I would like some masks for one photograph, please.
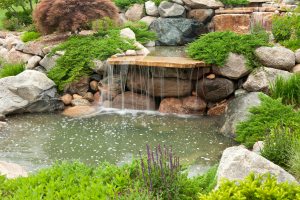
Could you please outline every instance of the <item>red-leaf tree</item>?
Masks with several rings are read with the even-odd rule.
[[[115,19],[119,16],[118,9],[115,5],[115,3],[108,0],[41,0],[41,1],[33,12],[33,18],[36,22],[37,29],[44,33],[53,33],[54,31],[63,32],[71,30],[75,31],[79,28],[81,28],[86,25],[89,21],[99,19],[103,17],[109,17]]]

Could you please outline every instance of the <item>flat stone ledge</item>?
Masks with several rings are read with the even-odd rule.
[[[149,66],[158,67],[179,68],[190,68],[203,67],[207,67],[211,66],[211,64],[207,64],[203,61],[201,61],[195,60],[191,58],[179,57],[163,57],[145,56],[147,57],[141,56],[127,56],[125,57],[109,58],[108,61],[110,65],[132,65]]]

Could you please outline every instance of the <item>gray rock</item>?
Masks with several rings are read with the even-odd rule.
[[[40,66],[38,66],[33,69],[35,70],[42,73],[46,73],[47,71],[44,67]]]
[[[212,9],[194,9],[192,10],[187,13],[187,17],[188,19],[192,19],[197,21],[199,22],[206,23],[210,22],[212,18],[214,15],[214,10]]]
[[[42,59],[40,56],[34,56],[29,59],[27,64],[26,65],[27,70],[28,69],[32,69],[36,67]]]
[[[155,41],[150,41],[147,43],[143,44],[144,47],[155,47]]]
[[[57,55],[55,55],[50,57],[46,56],[39,62],[40,65],[44,67],[47,71],[49,70],[56,65],[56,61],[54,61],[60,57]]]
[[[23,51],[24,47],[24,45],[25,43],[21,41],[18,41],[18,42],[15,47],[16,50]]]
[[[156,41],[156,46],[178,46],[193,42],[197,39],[203,26],[204,26],[203,23],[194,20],[182,18],[160,18],[154,21],[153,21],[149,27],[150,30],[156,32],[158,38],[160,39]]]
[[[221,1],[209,0],[183,0],[184,3],[193,9],[203,9],[207,8],[216,9],[220,7],[224,7],[224,5]]]
[[[5,39],[1,39],[0,37],[0,46],[1,46],[5,43]]]
[[[190,6],[186,5],[184,5],[184,7],[187,11],[188,12],[192,10]]]
[[[23,54],[21,59],[22,63],[23,61],[26,65],[28,62],[34,55],[30,54]]]
[[[103,76],[99,74],[94,74],[90,76],[90,79],[94,80],[98,82],[103,78]]]
[[[71,83],[64,87],[64,94],[68,93],[69,94],[73,95],[74,94],[78,94],[83,97],[85,96],[88,91],[89,87],[89,78],[85,77],[80,77],[82,78],[77,81],[75,81]]]
[[[43,48],[42,49],[42,50],[45,55],[51,52],[51,50],[55,47],[57,46],[48,46]]]
[[[2,48],[0,51],[0,57],[7,61],[8,59],[8,50],[6,48]]]
[[[57,92],[56,86],[54,82],[48,78],[45,74],[38,72],[34,70],[27,70],[16,76],[12,76],[0,79],[0,115],[4,115],[17,113],[32,112],[39,112],[52,111],[57,110],[64,109],[64,105],[60,98],[59,94]]]
[[[220,101],[224,99],[234,92],[235,89],[234,84],[232,81],[224,78],[217,78],[213,79],[202,79],[199,81],[198,82],[196,87],[197,89],[197,94],[208,101],[216,102]]]
[[[237,98],[244,95],[248,94],[249,92],[243,89],[238,89],[234,92],[235,98]]]
[[[228,137],[235,138],[236,136],[235,132],[233,132],[237,129],[235,127],[238,123],[238,121],[245,121],[249,119],[250,118],[244,115],[250,115],[247,108],[260,105],[261,101],[257,95],[259,93],[255,92],[251,92],[251,93],[239,97],[230,102],[225,110],[221,115],[217,122],[217,123],[220,128],[220,132],[224,135]]]
[[[212,68],[212,70],[214,74],[226,77],[230,79],[238,79],[244,76],[249,74],[251,72],[246,66],[246,62],[247,62],[243,55],[241,54],[232,53],[230,52],[228,60],[224,65],[223,67],[218,67],[217,65],[213,65]]]
[[[238,147],[229,147],[223,152],[221,160],[218,169],[217,173],[218,179],[219,184],[222,178],[226,178],[230,180],[230,181],[237,180],[237,181],[242,180],[247,176],[253,171],[257,174],[264,174],[268,172],[272,175],[277,175],[277,181],[278,183],[287,181],[290,182],[292,181],[297,183],[296,179],[293,176],[277,165],[268,160],[261,156],[246,149]]]
[[[73,99],[71,103],[73,107],[74,106],[91,106],[91,104],[88,100],[84,99],[80,99],[76,98],[77,99]]]
[[[261,68],[257,69],[255,73],[251,72],[246,81],[243,85],[243,88],[248,91],[253,92],[269,92],[270,88],[270,83],[274,83],[277,75],[278,77],[279,75],[285,78],[288,78],[293,74],[286,71],[270,68],[265,67],[264,70]]]
[[[23,52],[26,53],[37,55],[41,56],[42,57],[46,56],[45,55],[42,50],[44,46],[44,45],[32,42],[30,43],[26,43],[26,44],[23,49]]]
[[[154,16],[154,17],[159,16],[158,8],[153,1],[147,1],[145,4],[146,11],[147,15]]]
[[[124,26],[127,21],[127,19],[125,15],[125,13],[120,13],[119,16],[119,20],[118,20],[121,26]]]
[[[175,3],[168,2],[166,1],[162,1],[158,8],[159,13],[162,18],[185,18],[186,16],[186,12],[184,7]]]
[[[0,161],[0,174],[3,175],[7,175],[5,176],[9,179],[14,179],[20,176],[24,177],[28,177],[28,175],[24,169],[24,168],[17,164],[11,163],[7,163],[3,161]]]
[[[142,19],[143,15],[144,4],[135,4],[129,8],[126,12],[125,15],[128,20],[132,21],[136,21]]]
[[[300,49],[299,49],[295,51],[295,57],[296,63],[300,64]]]
[[[255,52],[260,56],[258,57],[257,58],[258,62],[267,67],[268,67],[290,71],[295,65],[295,53],[289,49],[282,47],[260,47],[255,50]]]
[[[140,20],[145,22],[149,25],[148,26],[154,21],[157,19],[156,17],[148,16],[144,17]]]
[[[183,6],[184,4],[185,3],[181,0],[171,0],[171,2],[178,4]]]
[[[103,74],[105,71],[108,64],[108,61],[107,60],[103,61],[94,59],[93,62],[95,66],[94,68],[93,66],[89,68],[96,73],[101,74],[99,75],[103,75]]]

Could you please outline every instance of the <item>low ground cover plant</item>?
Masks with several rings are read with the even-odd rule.
[[[253,172],[250,174],[241,181],[229,181],[228,179],[224,179],[220,184],[220,188],[218,190],[214,191],[207,195],[201,195],[200,200],[243,200],[241,199],[250,200],[257,200],[274,199],[278,200],[280,199],[291,200],[300,199],[300,186],[296,183],[287,183],[289,182],[281,183],[277,183],[277,176],[272,176],[268,173],[260,175]]]
[[[273,83],[270,83],[270,95],[273,99],[282,98],[283,103],[287,105],[294,105],[299,106],[300,104],[300,74],[296,73],[294,73],[291,77],[287,78],[278,75]]]
[[[256,141],[260,141],[264,140],[264,136],[267,128],[269,133],[274,126],[278,127],[282,124],[287,127],[291,126],[292,130],[297,129],[297,124],[300,123],[300,112],[296,113],[293,109],[293,105],[284,105],[282,102],[282,98],[274,99],[261,93],[258,95],[261,100],[261,104],[258,106],[254,106],[249,108],[249,112],[253,115],[247,115],[249,118],[249,120],[243,121],[236,126],[237,130],[234,132],[237,134],[236,141],[243,143],[246,147],[252,147]]]
[[[216,1],[221,1],[223,4],[232,8],[238,6],[238,5],[242,6],[246,6],[250,4],[251,3],[247,0],[218,0]]]
[[[22,34],[21,37],[23,42],[33,41],[33,40],[37,39],[40,35],[40,33],[36,32],[26,32]]]
[[[94,167],[89,167],[77,161],[70,163],[63,161],[60,165],[58,162],[54,163],[50,169],[42,169],[38,171],[36,175],[30,173],[27,178],[23,177],[19,177],[15,179],[6,179],[5,176],[0,176],[0,198],[5,199],[104,199],[124,199],[141,200],[150,199],[154,200],[175,199],[189,200],[198,199],[201,193],[208,194],[216,184],[216,177],[217,165],[206,173],[195,178],[191,179],[187,177],[187,171],[183,172],[184,168],[179,162],[179,158],[170,149],[166,148],[162,149],[158,146],[155,152],[150,152],[149,147],[146,155],[141,155],[139,159],[134,159],[130,165],[126,164],[121,167],[115,166],[108,163],[101,163]]]
[[[123,8],[128,9],[131,5],[132,7],[135,3],[138,4],[143,4],[149,0],[113,0],[111,1],[115,2],[116,6],[120,8],[121,9],[125,9]],[[159,6],[162,1],[166,1],[170,2],[172,0],[150,0],[152,1],[157,5],[155,6]]]
[[[0,59],[0,78],[4,78],[10,76],[15,76],[21,73],[26,70],[25,64],[23,62],[19,63],[9,63],[5,61],[2,59]]]
[[[254,56],[255,52],[255,49],[261,46],[273,46],[266,41],[251,34],[237,34],[228,30],[224,32],[220,31],[207,34],[203,35],[198,39],[194,42],[189,44],[187,51],[189,53],[189,57],[199,60],[203,60],[207,63],[211,64],[215,64],[222,67],[227,60],[230,52],[241,54],[245,57],[247,61],[246,66],[251,69],[262,66],[256,59]]]

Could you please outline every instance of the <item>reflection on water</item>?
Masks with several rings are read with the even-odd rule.
[[[106,110],[93,116],[81,118],[71,118],[63,116],[59,113],[30,114],[16,115],[9,117],[6,129],[0,132],[0,160],[16,163],[24,167],[27,172],[34,172],[39,168],[48,167],[56,160],[67,159],[65,160],[79,159],[86,164],[93,165],[100,161],[107,161],[113,164],[121,165],[125,162],[130,162],[133,155],[137,156],[139,151],[146,152],[146,142],[154,151],[154,147],[159,144],[172,145],[175,153],[180,156],[181,162],[188,163],[195,161],[195,164],[191,168],[191,174],[201,173],[206,171],[209,167],[215,164],[219,161],[221,153],[225,148],[236,144],[234,140],[227,138],[220,134],[214,126],[216,118],[204,116],[169,116],[160,114],[156,112],[120,111]]]

